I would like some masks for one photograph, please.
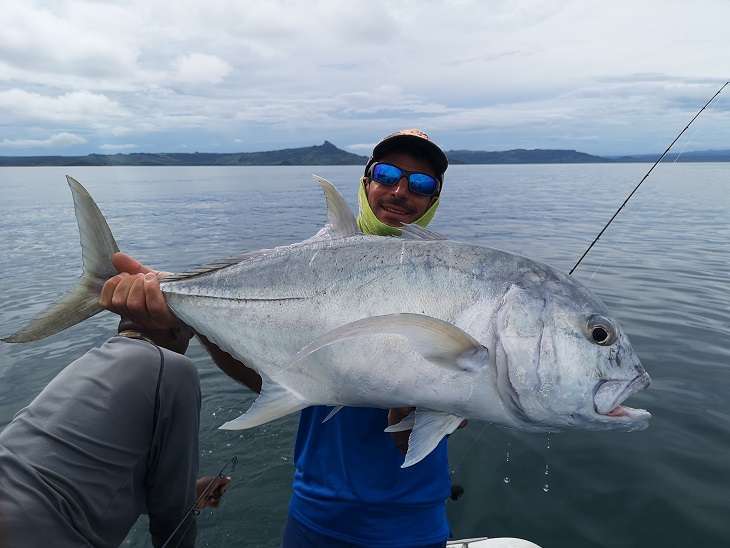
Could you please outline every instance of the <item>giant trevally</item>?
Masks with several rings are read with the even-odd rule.
[[[182,321],[262,376],[262,392],[244,415],[221,426],[225,429],[251,428],[313,405],[334,406],[330,417],[343,406],[412,407],[416,410],[388,431],[412,429],[404,467],[419,462],[466,417],[527,431],[645,429],[651,415],[646,411],[621,405],[626,398],[649,384],[649,378],[621,328],[596,296],[574,279],[538,262],[499,250],[453,241],[416,226],[404,226],[402,238],[363,235],[357,228],[353,214],[337,190],[327,181],[316,177],[325,192],[329,220],[327,228],[305,242],[252,252],[187,273],[167,275],[160,284],[171,310]],[[101,311],[97,298],[105,280],[116,274],[110,258],[118,249],[105,219],[85,188],[69,177],[80,232],[84,270],[79,285],[53,307],[5,341],[20,342],[44,338]]]

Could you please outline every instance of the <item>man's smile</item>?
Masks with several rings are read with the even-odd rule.
[[[411,209],[396,205],[394,204],[384,203],[380,205],[384,210],[397,215],[408,215],[412,213]]]

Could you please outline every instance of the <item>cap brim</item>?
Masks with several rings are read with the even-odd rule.
[[[433,142],[417,136],[411,135],[395,135],[385,139],[376,145],[372,154],[372,160],[377,160],[384,155],[395,150],[409,150],[416,151],[421,155],[426,156],[436,169],[441,178],[448,167],[448,160],[444,152]]]

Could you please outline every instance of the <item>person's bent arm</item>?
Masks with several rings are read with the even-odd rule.
[[[136,329],[159,345],[184,354],[193,331],[188,328],[174,316],[167,305],[159,284],[158,272],[143,265],[128,255],[116,252],[111,259],[119,274],[111,278],[104,284],[99,301],[103,307],[123,317],[120,329]],[[219,348],[205,337],[196,333],[218,367],[230,377],[258,393],[261,389],[261,377],[254,371]]]
[[[247,367],[241,362],[222,350],[203,335],[196,333],[203,345],[206,349],[217,366],[227,375],[257,393],[261,393],[262,380],[259,374],[254,370]]]

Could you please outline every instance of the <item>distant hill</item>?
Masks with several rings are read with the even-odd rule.
[[[515,149],[504,151],[491,151],[451,150],[446,153],[451,164],[521,164],[544,163],[599,163],[612,161],[605,158],[584,153],[573,150],[528,149]]]
[[[109,155],[91,154],[84,156],[28,156],[20,157],[0,156],[0,166],[197,166],[232,165],[247,166],[328,165],[362,165],[367,161],[367,157],[357,155],[338,148],[326,140],[323,145],[270,151],[243,153],[122,153]]]
[[[726,162],[730,161],[730,150],[702,150],[698,151],[676,152],[669,152],[662,161],[664,162]],[[654,162],[660,157],[660,153],[633,155],[611,157],[612,160],[618,162]]]
[[[91,154],[83,156],[0,156],[0,166],[123,166],[235,166],[342,165],[364,165],[368,157],[346,152],[327,140],[321,145],[259,152],[221,153],[145,153]],[[550,164],[624,162],[654,162],[660,154],[653,154],[601,157],[573,150],[529,149],[515,149],[503,151],[450,150],[446,153],[451,164]],[[673,162],[678,155],[678,162],[721,162],[730,161],[730,150],[708,150],[668,154],[664,161]]]

